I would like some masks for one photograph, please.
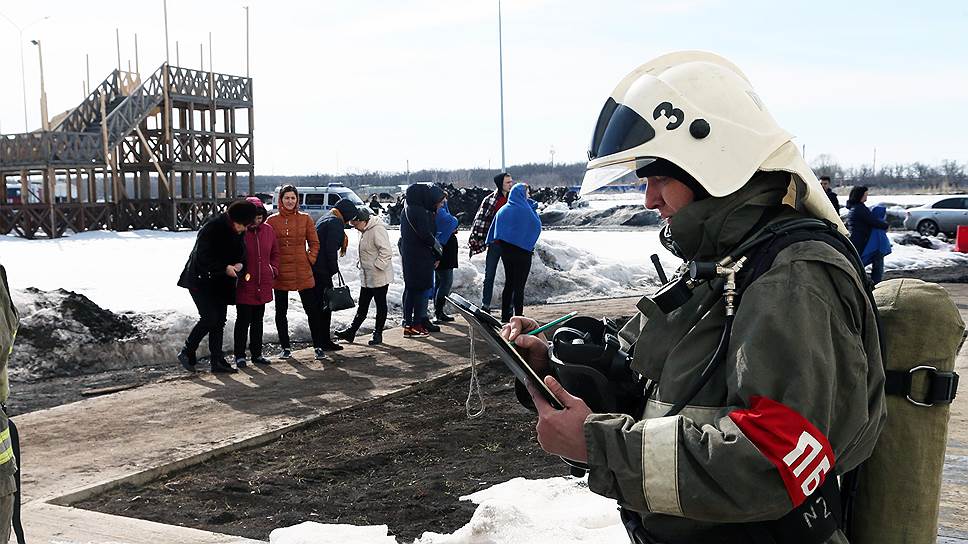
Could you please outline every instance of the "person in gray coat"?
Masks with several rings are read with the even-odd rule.
[[[379,216],[373,215],[365,208],[360,208],[357,219],[350,222],[360,233],[358,267],[361,273],[361,285],[357,312],[350,326],[334,333],[336,337],[352,343],[368,312],[371,301],[375,301],[377,310],[374,330],[369,345],[377,345],[382,343],[382,335],[388,312],[386,299],[390,283],[393,279],[392,257],[393,253],[385,224]]]

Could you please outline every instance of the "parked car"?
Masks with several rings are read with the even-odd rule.
[[[950,234],[956,232],[958,225],[968,225],[968,195],[947,195],[938,197],[925,205],[907,209],[904,224],[905,229],[916,230],[923,236],[935,236],[940,233]]]
[[[354,191],[339,183],[332,183],[326,186],[320,187],[302,186],[296,187],[299,195],[299,202],[300,210],[310,215],[314,221],[333,208],[338,201],[343,198],[350,199],[356,206],[364,206],[363,202]],[[273,200],[278,203],[278,195],[281,187],[276,187]]]

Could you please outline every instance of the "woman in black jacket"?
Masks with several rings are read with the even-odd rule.
[[[188,289],[199,313],[199,320],[193,328],[177,357],[179,361],[186,370],[194,372],[197,361],[196,350],[206,333],[209,337],[209,347],[212,372],[221,373],[233,373],[237,370],[224,361],[223,345],[223,333],[228,306],[234,304],[237,277],[242,270],[245,257],[243,234],[246,228],[254,222],[259,210],[254,204],[244,201],[231,203],[226,212],[211,217],[200,229],[191,253],[178,281],[178,286]]]
[[[324,351],[338,351],[344,349],[334,342],[330,335],[331,331],[332,313],[328,303],[326,291],[334,287],[333,276],[339,273],[338,256],[345,256],[348,240],[345,231],[357,217],[358,209],[352,201],[344,198],[339,200],[329,214],[323,216],[316,222],[316,230],[320,243],[320,251],[313,267],[316,295],[321,307],[320,333],[322,337],[321,345],[316,348],[316,358],[320,360],[324,358]]]
[[[442,205],[445,195],[440,187],[421,184],[412,184],[406,191],[406,202],[400,223],[400,239],[399,244],[404,280],[403,309],[404,337],[425,336],[429,334],[425,326],[428,292],[433,286],[435,268],[441,257],[435,235],[435,213],[438,207]]]
[[[850,191],[846,205],[849,211],[846,224],[849,231],[851,241],[857,250],[859,254],[863,254],[873,229],[889,229],[889,224],[874,217],[865,203],[868,197],[868,186],[856,186]],[[883,276],[884,257],[881,253],[874,257],[872,264],[871,279],[875,284],[880,282]]]

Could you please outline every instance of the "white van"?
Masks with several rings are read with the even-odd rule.
[[[355,192],[340,183],[331,183],[324,187],[305,186],[296,186],[299,197],[299,209],[311,216],[314,221],[333,208],[340,199],[345,198],[351,201],[358,206],[363,206],[364,203]],[[276,208],[280,207],[279,192],[282,187],[280,186],[275,189],[273,198]]]

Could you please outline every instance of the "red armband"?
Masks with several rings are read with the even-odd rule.
[[[765,397],[753,396],[750,400],[750,408],[732,411],[729,416],[745,435],[778,470],[793,504],[796,508],[822,484],[827,474],[834,465],[834,456],[827,438],[815,426],[794,410],[780,403]]]

